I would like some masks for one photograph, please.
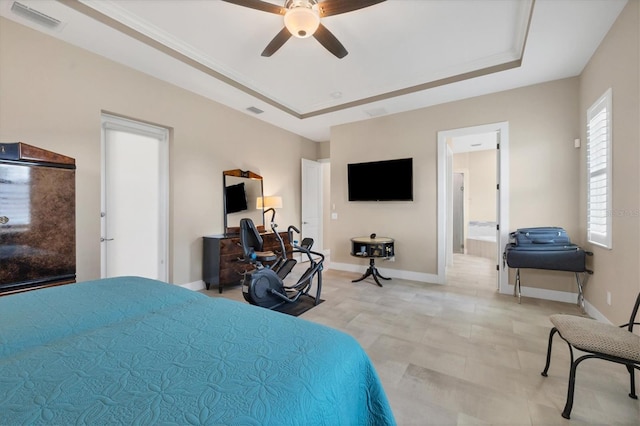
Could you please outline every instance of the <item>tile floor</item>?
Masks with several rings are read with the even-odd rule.
[[[629,377],[626,368],[599,360],[588,360],[581,364],[577,374],[575,399],[571,420],[564,420],[560,415],[565,403],[569,365],[567,345],[556,337],[549,376],[545,378],[539,375],[544,366],[550,323],[547,316],[554,313],[581,314],[576,305],[525,298],[520,305],[511,295],[500,295],[495,290],[495,272],[491,261],[479,257],[456,255],[446,286],[396,279],[384,281],[382,289],[369,279],[358,283],[350,282],[360,274],[329,270],[324,272],[322,297],[325,302],[303,314],[302,318],[341,330],[355,337],[370,356],[383,383],[398,423],[402,425],[640,425],[640,401],[628,398]],[[240,287],[226,289],[222,296],[243,301]],[[217,289],[203,292],[215,297],[219,296]]]

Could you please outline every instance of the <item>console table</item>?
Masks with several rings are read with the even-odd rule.
[[[241,283],[245,272],[253,268],[253,266],[243,261],[243,252],[239,235],[212,235],[203,237],[203,280],[208,291],[212,283],[218,286],[219,293],[222,293],[223,286],[234,285]],[[263,251],[272,251],[281,257],[281,247],[276,235],[272,232],[261,233],[263,240]],[[290,257],[290,253],[292,249],[289,241],[287,232],[279,232],[285,243],[285,249]]]
[[[374,234],[367,237],[355,237],[351,239],[351,256],[369,258],[369,266],[363,276],[351,282],[359,282],[370,276],[372,276],[377,285],[383,287],[378,278],[389,280],[392,278],[385,277],[380,274],[375,265],[375,258],[389,258],[394,256],[394,239],[386,237],[378,237]]]

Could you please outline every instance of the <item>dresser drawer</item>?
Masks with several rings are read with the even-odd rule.
[[[203,237],[203,280],[208,290],[212,284],[217,285],[221,293],[224,285],[237,284],[241,282],[243,277],[243,272],[253,269],[253,265],[243,262],[243,250],[241,245],[239,235],[231,236],[216,235]],[[275,233],[261,234],[263,239],[263,251],[273,251],[277,256],[282,256],[280,243]],[[285,243],[285,249],[290,254],[291,246],[288,240],[288,236],[286,232],[281,232],[280,235]]]
[[[229,238],[220,240],[219,245],[220,243],[220,253],[222,256],[227,255],[235,255],[239,257],[243,257],[243,250],[239,238]]]

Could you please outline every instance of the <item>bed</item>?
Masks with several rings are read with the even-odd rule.
[[[173,285],[138,277],[121,277],[55,287],[0,297],[0,424],[243,424],[247,425],[326,424],[383,425],[396,423],[375,369],[365,352],[353,338],[336,330],[298,318],[222,298],[214,298]]]

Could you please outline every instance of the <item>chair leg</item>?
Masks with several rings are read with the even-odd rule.
[[[638,399],[638,397],[635,390],[635,376],[634,374],[635,370],[633,366],[634,365],[626,365],[627,370],[629,371],[630,377],[630,391],[629,396],[633,399]]]
[[[553,338],[554,334],[559,331],[554,327],[553,327],[550,332],[549,337],[547,355],[545,367],[543,371],[541,374],[542,376],[547,377],[547,373],[550,366],[551,353],[552,349]]]
[[[592,358],[598,358],[597,356],[591,355],[586,355],[579,358],[574,362],[572,362],[571,366],[566,403],[564,409],[562,413],[562,417],[569,420],[573,404],[575,385],[575,377],[576,371],[578,364],[587,359]]]

